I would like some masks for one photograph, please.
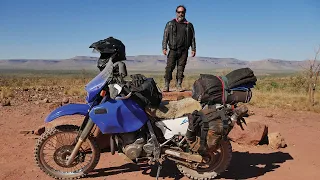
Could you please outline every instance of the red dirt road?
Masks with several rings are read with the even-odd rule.
[[[269,132],[280,132],[287,142],[288,147],[279,150],[275,150],[265,145],[256,147],[248,146],[243,146],[233,143],[233,158],[229,170],[218,178],[225,179],[254,179],[271,180],[276,179],[287,180],[300,179],[320,179],[318,174],[320,166],[320,157],[318,153],[320,148],[320,114],[308,112],[301,112],[276,109],[264,109],[249,107],[255,114],[249,117],[248,120],[265,122],[269,127]],[[18,132],[25,130],[33,130],[37,127],[43,124],[44,119],[50,111],[47,104],[39,104],[37,105],[32,102],[25,102],[19,105],[17,103],[12,106],[4,107],[0,107],[0,142],[1,146],[0,153],[0,179],[9,180],[23,179],[24,180],[31,180],[36,179],[47,180],[51,178],[44,174],[35,164],[33,157],[33,150],[37,136],[33,135],[23,135]],[[84,179],[89,179],[100,180],[104,179],[133,180],[147,180],[155,179],[156,169],[143,165],[127,165],[118,155],[113,156],[108,153],[103,153],[99,163],[94,172]],[[180,174],[177,169],[172,163],[168,162],[162,171],[161,176],[168,180],[179,179],[188,179]],[[269,114],[273,114],[273,117],[265,117]]]

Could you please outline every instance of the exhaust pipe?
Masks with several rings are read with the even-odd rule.
[[[168,155],[174,156],[177,157],[184,159],[188,161],[192,161],[196,162],[201,163],[203,158],[202,157],[201,155],[191,154],[183,152],[176,151],[171,149],[165,149],[164,153]]]

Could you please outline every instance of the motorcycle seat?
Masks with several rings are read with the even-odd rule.
[[[202,109],[201,104],[197,101],[190,97],[175,101],[162,101],[159,106],[160,107],[154,108],[148,107],[147,106],[146,111],[150,116],[155,117],[161,119],[172,119],[181,117],[185,115],[186,114],[192,113],[193,111],[198,110],[198,111]]]

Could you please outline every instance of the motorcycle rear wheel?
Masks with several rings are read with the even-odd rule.
[[[179,171],[190,179],[195,180],[209,180],[214,178],[225,171],[228,167],[232,158],[232,148],[231,143],[227,140],[228,141],[221,140],[219,146],[219,147],[216,151],[220,151],[219,155],[218,155],[214,152],[207,152],[212,155],[210,158],[209,162],[203,165],[209,166],[206,168],[202,168],[192,169],[183,165],[179,164],[177,164]]]
[[[78,132],[79,127],[72,125],[60,125],[62,126],[55,127],[48,130],[40,136],[36,143],[34,151],[34,155],[36,163],[43,172],[52,177],[56,179],[76,179],[84,176],[95,168],[99,161],[100,157],[100,150],[93,136],[89,136],[83,143],[74,161],[71,165],[67,166],[66,163],[66,157],[70,155],[74,146],[71,145],[72,141],[74,141],[76,136]],[[51,146],[51,149],[47,149],[54,151],[53,155],[47,157],[43,150],[48,146]],[[80,164],[87,160],[87,156],[91,154],[91,157],[87,164],[82,166]],[[64,141],[64,138],[72,136],[68,142]],[[91,150],[84,149],[86,144],[88,144]],[[53,161],[52,166],[49,163],[50,160]],[[72,169],[79,166],[80,165],[79,169]],[[56,137],[56,140],[50,140]],[[70,169],[72,171],[64,171]],[[63,170],[58,170],[59,167]],[[61,134],[60,138],[57,137]],[[60,140],[63,140],[61,143]]]

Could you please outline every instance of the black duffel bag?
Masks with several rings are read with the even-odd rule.
[[[147,78],[143,75],[139,74],[135,74],[130,76],[132,80],[127,82],[124,88],[124,89],[127,93],[132,92],[132,94],[131,98],[141,106],[144,107],[152,107],[154,108],[159,106],[162,100],[162,94],[153,78]]]

